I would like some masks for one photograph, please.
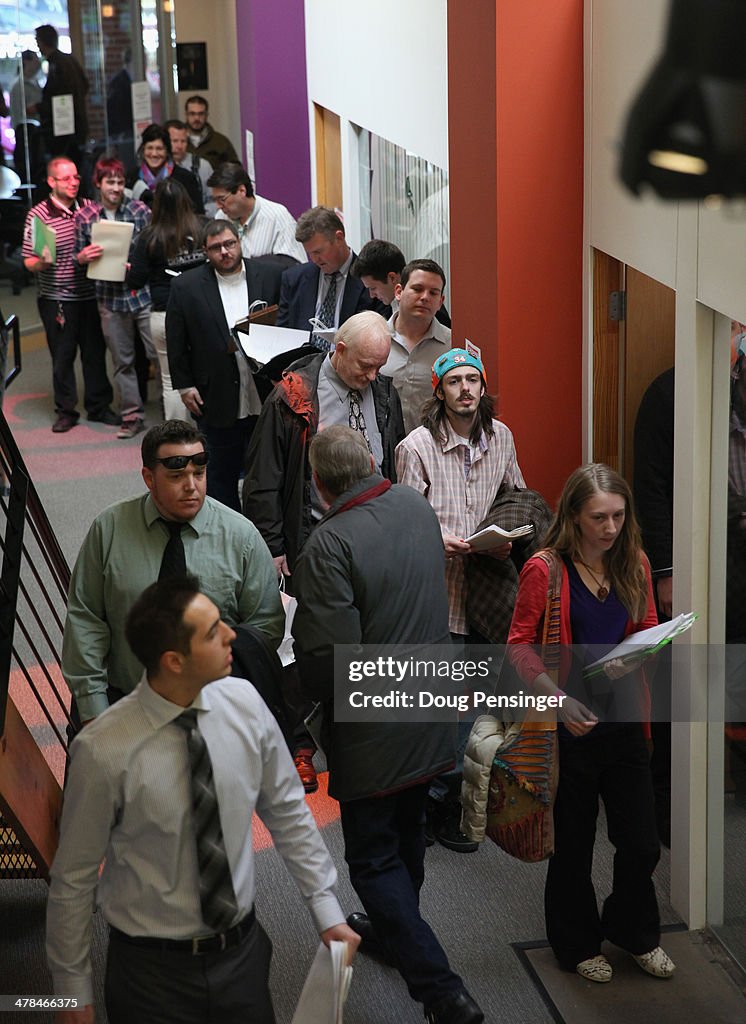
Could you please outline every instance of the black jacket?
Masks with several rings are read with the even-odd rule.
[[[295,329],[312,331],[308,320],[315,316],[320,274],[319,268],[314,263],[304,263],[287,269],[283,276],[277,321],[277,325]],[[348,273],[341,303],[339,322],[339,327],[354,314],[368,310],[381,312],[386,308],[377,300],[371,299],[368,291],[359,279]]]
[[[259,529],[274,558],[284,553],[292,570],[298,553],[312,529],[311,500],[311,472],[307,449],[318,425],[318,377],[326,354],[314,352],[295,363],[288,369],[265,403],[249,444],[242,496],[243,512]],[[383,445],[383,475],[395,481],[395,448],[405,434],[400,400],[390,378],[379,376],[371,385],[376,412],[376,419]]]
[[[174,278],[169,295],[166,319],[166,332],[169,367],[174,389],[197,387],[204,402],[202,420],[209,426],[222,428],[234,425],[238,414],[240,382],[233,341],[225,315],[214,270],[209,263]],[[282,270],[280,266],[258,259],[245,260],[249,303],[261,298],[271,305],[277,301]]]

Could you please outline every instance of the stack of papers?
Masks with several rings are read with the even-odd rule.
[[[333,941],[328,948],[321,942],[303,988],[297,1008],[292,1020],[292,1024],[343,1024],[343,1010],[351,982],[353,969],[346,965],[347,953],[347,946],[345,942]]]
[[[641,662],[647,659],[675,638],[690,629],[697,617],[696,613],[682,613],[672,620],[632,634],[605,655],[585,668],[585,674],[591,676],[603,672],[605,664],[612,660],[619,659],[627,664]]]
[[[56,264],[56,233],[53,228],[45,224],[41,220],[37,215],[32,218],[32,236],[31,243],[33,253],[43,259],[45,246],[49,251],[50,259],[51,264]]]
[[[509,531],[504,530],[496,525],[492,525],[466,538],[465,541],[476,551],[489,550],[503,545],[507,542],[532,534],[534,528],[532,524],[528,524]]]

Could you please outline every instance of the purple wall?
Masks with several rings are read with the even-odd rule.
[[[287,205],[295,217],[311,206],[310,149],[305,49],[304,0],[236,0],[236,9],[242,144],[245,130],[253,131],[258,194]]]

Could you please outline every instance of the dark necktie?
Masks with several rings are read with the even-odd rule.
[[[170,536],[163,553],[158,579],[161,580],[186,575],[186,564],[185,553],[181,533],[184,523],[163,520],[169,532]]]
[[[191,779],[193,825],[196,843],[201,911],[205,924],[219,934],[230,928],[237,915],[238,908],[223,838],[210,754],[197,722],[197,710],[193,708],[183,712],[174,722],[186,733]]]
[[[336,309],[337,287],[336,273],[325,275],[328,283],[327,291],[320,308],[317,317],[328,329],[334,327]],[[321,351],[329,351],[331,347],[330,342],[321,336],[314,334],[311,339],[312,345]]]
[[[349,425],[351,429],[359,431],[365,440],[369,450],[372,451],[369,437],[362,409],[362,396],[359,390],[353,389],[348,392],[349,404]]]

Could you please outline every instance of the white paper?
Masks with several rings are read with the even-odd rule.
[[[464,539],[476,551],[488,550],[499,547],[509,541],[530,535],[534,529],[532,524],[528,524],[507,532],[496,525],[492,525]]]
[[[688,630],[693,624],[697,617],[695,613],[682,613],[674,619],[635,633],[631,634],[612,650],[585,668],[585,672],[614,659],[632,656],[642,656],[646,651],[650,651],[669,638],[673,638]]]
[[[333,941],[330,948],[320,944],[305,983],[291,1024],[343,1024],[343,1010],[352,978],[352,968],[346,965],[346,943]]]
[[[281,590],[280,594],[285,615],[285,627],[283,639],[277,652],[283,666],[286,667],[294,663],[295,659],[293,646],[292,625],[295,613],[297,609],[297,599]]]
[[[255,170],[254,149],[254,134],[249,130],[245,130],[245,137],[246,159],[246,166],[247,172],[253,184],[255,194],[257,189]]]
[[[245,355],[261,364],[267,363],[275,356],[308,343],[311,331],[300,330],[252,323],[249,334],[236,330],[235,335],[240,346]],[[314,350],[309,347],[309,354],[313,354]]]
[[[125,280],[134,225],[130,223],[104,219],[93,223],[91,233],[91,243],[101,245],[104,251],[101,257],[88,265],[87,272],[88,279],[115,282],[121,282]]]
[[[133,122],[143,121],[152,122],[152,102],[149,84],[147,81],[131,82],[131,90],[133,117]]]
[[[55,137],[73,135],[75,132],[75,126],[74,103],[72,94],[64,94],[52,97],[52,110],[53,134]]]
[[[465,339],[464,347],[467,352],[471,355],[482,361],[481,349],[472,343],[469,339]]]

